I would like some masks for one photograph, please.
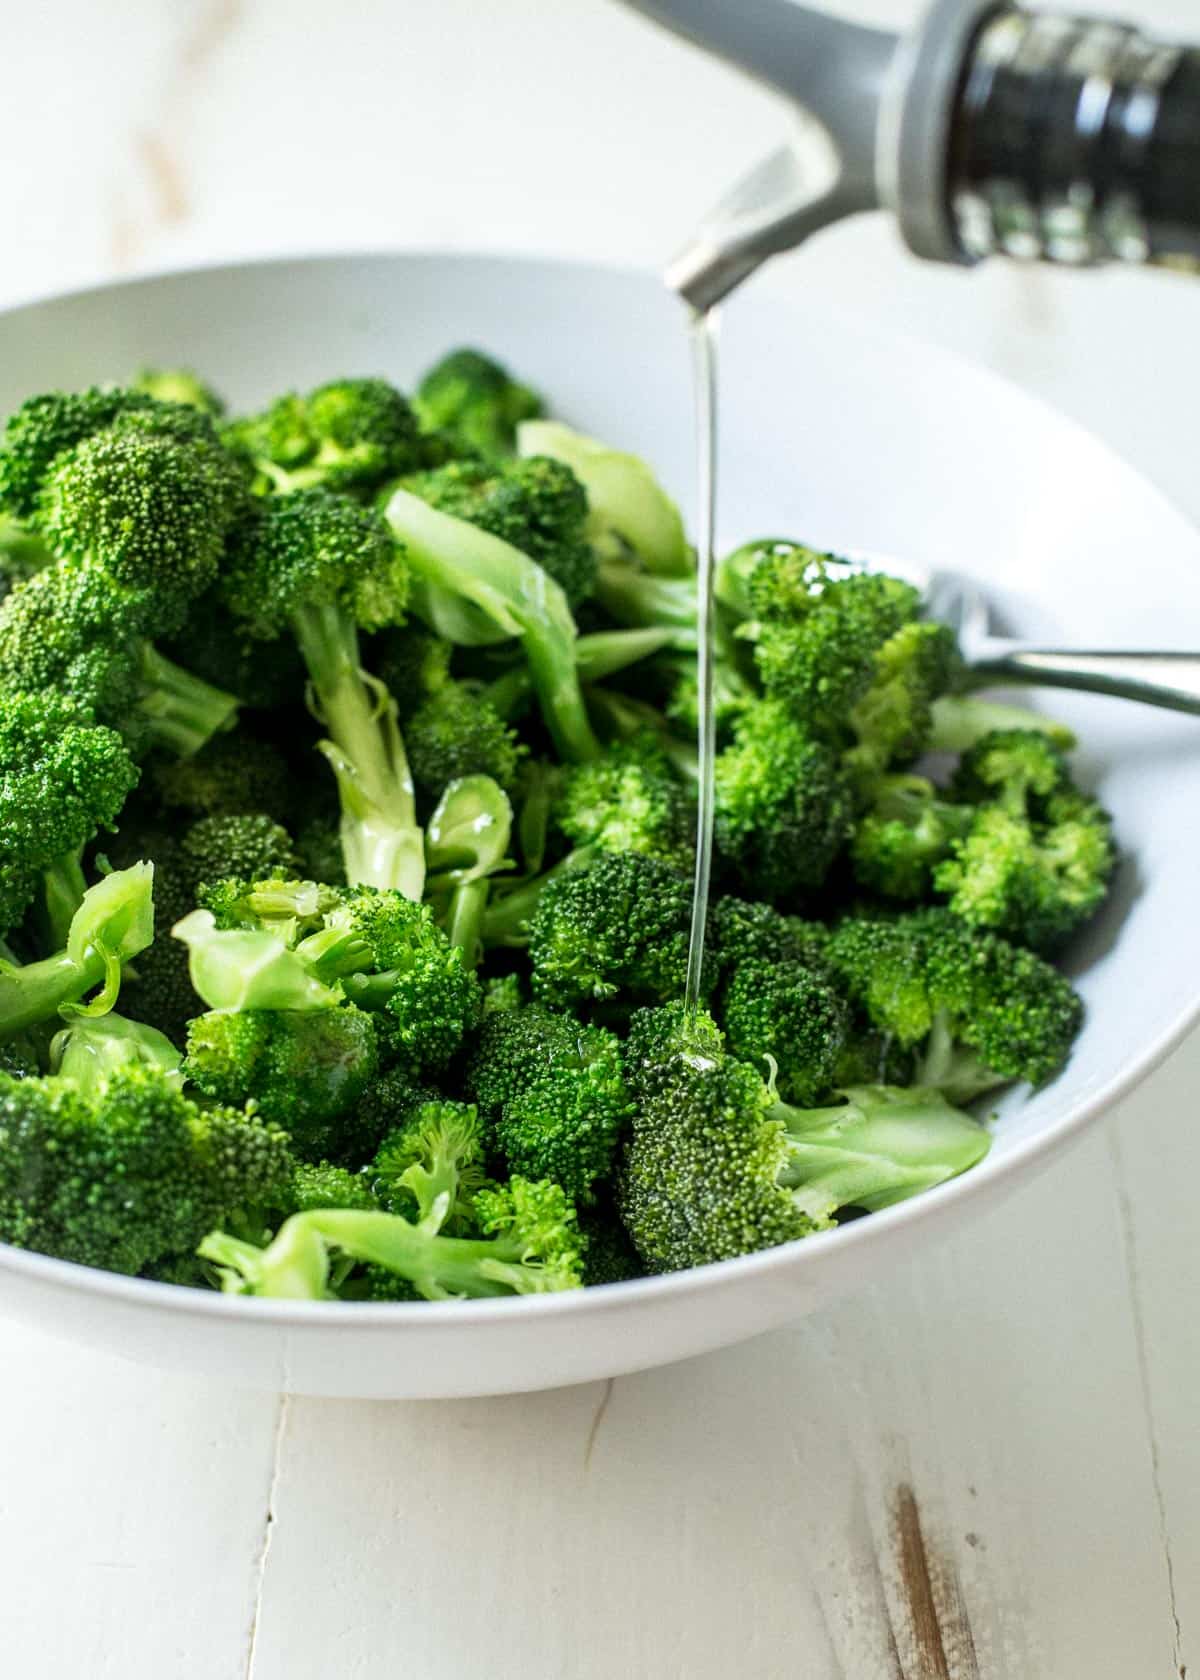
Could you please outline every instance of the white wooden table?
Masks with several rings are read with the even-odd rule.
[[[1192,1419],[1200,1386],[1199,1037],[1022,1197],[865,1295],[783,1333],[671,1369],[549,1395],[464,1403],[350,1404],[240,1393],[135,1368],[0,1322],[0,1672],[36,1680],[298,1680],[379,1676],[685,1680],[1172,1680],[1200,1660],[1200,1449]],[[13,23],[0,131],[0,218],[12,234],[0,263],[2,298],[144,264],[267,248],[473,242],[653,260],[778,128],[771,102],[596,0],[506,0],[505,6],[302,0],[74,0]],[[1106,432],[1200,514],[1194,466],[1198,293],[1163,281],[932,273],[902,258],[884,229],[867,223],[826,240],[772,282],[838,298],[996,364]],[[1141,15],[1187,30],[1186,0],[1147,0]],[[437,91],[452,67],[460,98],[450,121]],[[875,16],[903,16],[907,0],[875,0]]]

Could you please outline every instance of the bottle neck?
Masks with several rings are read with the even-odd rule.
[[[948,206],[962,254],[971,261],[995,254],[1080,266],[1107,262],[1152,263],[1200,271],[1200,50],[1166,46],[1116,23],[1005,10],[982,24],[969,53],[951,125],[947,180]]]

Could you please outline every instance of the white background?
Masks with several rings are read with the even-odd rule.
[[[1169,1679],[1200,1658],[1200,1453],[1193,1420],[1200,1379],[1200,1245],[1195,1240],[1197,1040],[1105,1125],[1005,1211],[859,1299],[781,1335],[665,1371],[545,1396],[458,1404],[342,1404],[238,1393],[130,1368],[0,1322],[0,1644],[6,1674],[124,1680],[355,1680],[394,1670],[423,1680],[641,1677],[849,1680]],[[659,263],[727,184],[782,133],[773,99],[602,0],[64,0],[37,8],[2,0],[5,83],[0,105],[0,303],[117,272],[217,256],[352,246],[486,246]],[[986,361],[1085,419],[1200,516],[1195,427],[1200,291],[1182,281],[1110,274],[1083,278],[1001,268],[971,276],[923,268],[902,254],[890,229],[874,219],[827,235],[763,283],[848,307]],[[1187,0],[1142,0],[1136,15],[1169,31],[1196,31]],[[906,0],[881,0],[858,14],[895,22],[910,15]]]

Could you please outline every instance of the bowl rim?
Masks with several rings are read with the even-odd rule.
[[[1193,999],[1181,1006],[1142,1051],[1077,1105],[1001,1156],[990,1155],[970,1172],[897,1205],[841,1227],[750,1254],[681,1271],[553,1294],[487,1299],[380,1303],[271,1300],[185,1287],[81,1265],[0,1242],[0,1269],[59,1290],[112,1298],[132,1306],[172,1303],[177,1312],[205,1318],[265,1323],[293,1331],[321,1331],[333,1325],[377,1330],[418,1324],[428,1328],[609,1313],[628,1304],[651,1305],[774,1272],[789,1272],[802,1263],[816,1265],[831,1247],[850,1256],[888,1241],[891,1234],[951,1211],[985,1184],[1002,1193],[1033,1166],[1044,1167],[1161,1064],[1200,1020],[1200,982]],[[0,320],[28,309],[137,288],[157,282],[238,272],[367,262],[499,264],[515,268],[599,271],[643,282],[657,274],[649,265],[599,258],[471,246],[366,246],[211,258],[139,269],[135,274],[88,281],[60,290],[23,295],[0,306]],[[1190,525],[1190,520],[1156,481],[1084,425],[1012,379],[953,350],[865,320],[851,310],[823,300],[820,314],[852,326],[860,338],[904,349],[984,383],[1039,410],[1135,477],[1172,515]]]

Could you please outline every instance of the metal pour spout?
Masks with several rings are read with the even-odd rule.
[[[667,272],[668,284],[698,311],[708,310],[770,258],[849,215],[884,207],[896,210],[907,242],[921,254],[949,261],[964,261],[947,215],[943,181],[949,129],[963,64],[981,21],[1005,9],[1004,0],[938,0],[912,36],[904,37],[833,18],[795,0],[625,0],[632,8],[737,66],[791,101],[795,107],[796,141],[763,160],[717,206]]]

